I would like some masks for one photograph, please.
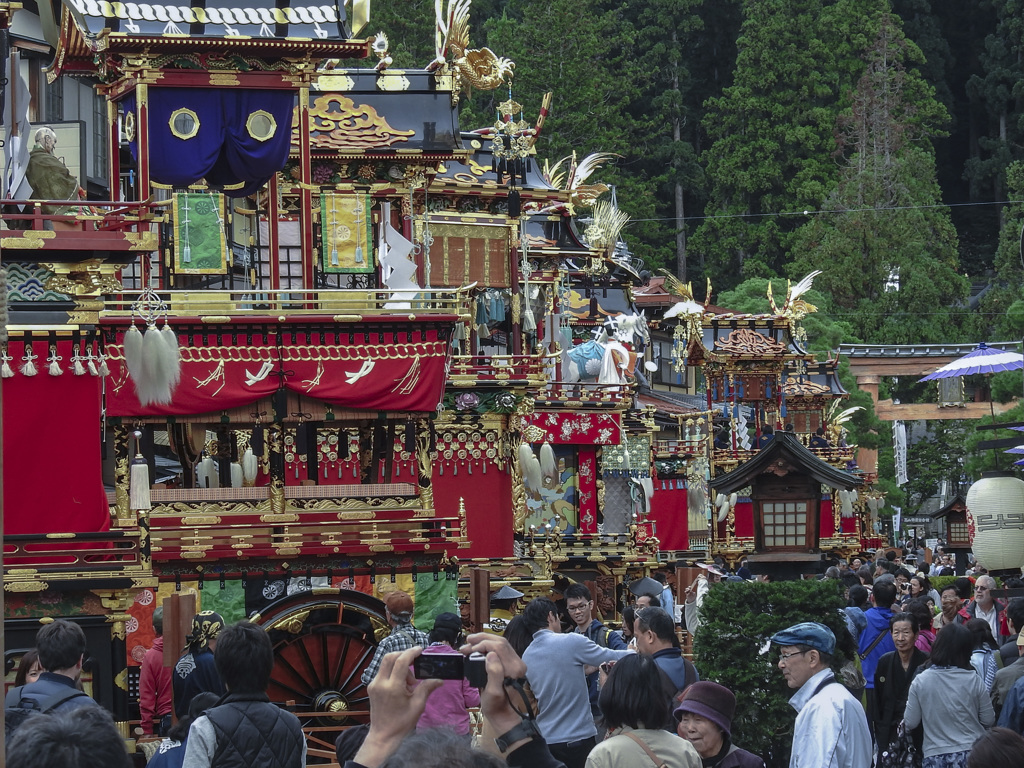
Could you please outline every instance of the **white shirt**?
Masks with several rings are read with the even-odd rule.
[[[812,676],[789,701],[798,713],[794,729],[790,768],[870,768],[872,761],[872,744],[864,708],[841,683],[824,684],[830,679],[835,680],[832,670],[825,669]]]
[[[986,621],[990,626],[992,630],[993,636],[998,642],[1000,636],[999,629],[999,609],[997,604],[993,602],[991,609],[988,613],[983,612],[979,605],[975,603],[975,617]]]

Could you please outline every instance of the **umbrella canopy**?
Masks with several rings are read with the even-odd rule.
[[[1015,466],[1024,466],[1024,459],[1023,459],[1015,462],[1014,463]]]
[[[974,374],[991,374],[1024,369],[1024,355],[1017,353],[1004,351],[988,347],[985,343],[980,343],[976,349],[964,356],[940,368],[919,380],[922,382],[969,375]]]
[[[1024,445],[1020,445],[1013,448],[1004,451],[1004,453],[1013,454],[1024,454]]]
[[[661,583],[649,577],[644,577],[633,581],[628,584],[628,588],[631,593],[638,596],[645,595],[656,597],[660,597],[664,588]]]

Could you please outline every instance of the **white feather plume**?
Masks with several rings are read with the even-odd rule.
[[[543,479],[549,482],[552,487],[558,485],[559,476],[554,452],[551,444],[546,442],[541,445],[540,452],[540,466]]]

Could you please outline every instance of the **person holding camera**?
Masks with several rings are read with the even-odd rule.
[[[435,619],[434,628],[429,634],[430,644],[419,657],[421,676],[427,678],[442,677],[444,684],[431,695],[417,724],[417,730],[439,727],[449,728],[470,742],[470,720],[468,709],[478,707],[480,703],[480,693],[462,673],[464,657],[457,649],[462,636],[462,623],[460,617],[453,613],[441,613]],[[448,675],[444,672],[449,668],[460,673]]]

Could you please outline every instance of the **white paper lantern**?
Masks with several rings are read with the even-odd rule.
[[[1024,566],[1024,481],[1009,473],[987,473],[969,489],[966,498],[969,528],[973,531],[972,549],[977,560],[989,571],[1019,570]]]

